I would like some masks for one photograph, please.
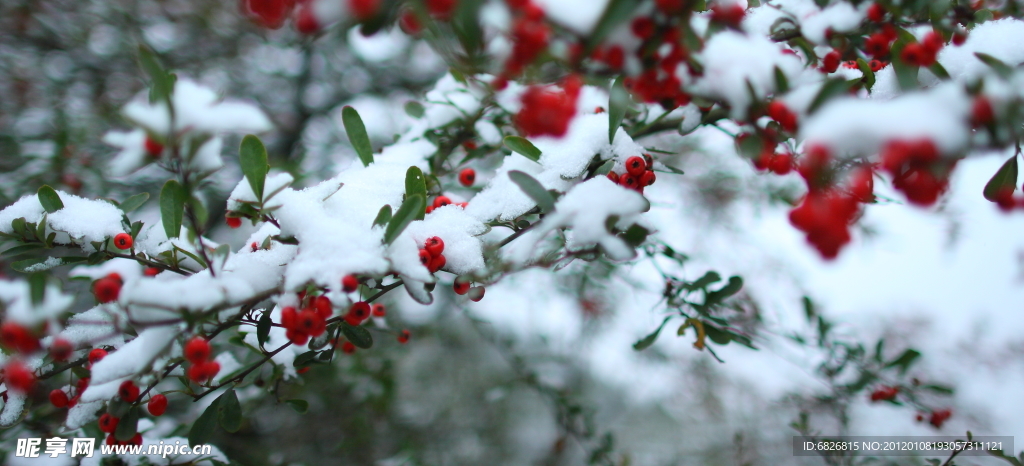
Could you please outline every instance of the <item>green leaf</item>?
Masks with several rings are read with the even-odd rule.
[[[144,192],[132,196],[127,199],[118,206],[124,213],[129,213],[137,209],[147,202],[150,196],[148,192]]]
[[[984,187],[983,194],[984,198],[993,202],[997,201],[999,193],[1005,190],[1012,192],[1016,190],[1016,185],[1018,177],[1018,165],[1017,156],[1014,155],[1004,163],[998,171],[993,176]]]
[[[406,198],[406,199],[389,222],[385,230],[384,240],[385,244],[391,244],[412,221],[415,220],[419,213],[424,211],[426,204],[425,198],[421,195],[417,194]]]
[[[346,322],[342,322],[341,327],[342,332],[346,338],[356,346],[365,349],[372,347],[373,343],[372,337],[368,330],[361,326],[352,326]]]
[[[42,185],[37,192],[37,196],[40,203],[47,213],[53,213],[64,208],[64,206],[59,196],[53,188],[47,185]]]
[[[918,85],[918,81],[919,67],[908,64],[899,58],[902,50],[908,42],[904,39],[900,39],[895,42],[891,48],[891,54],[893,58],[892,63],[893,69],[896,75],[901,90],[906,91],[916,89]]]
[[[392,210],[390,205],[384,205],[379,211],[373,223],[373,226],[384,226],[388,224],[392,217]]]
[[[789,85],[788,80],[783,71],[777,65],[774,69],[775,90],[776,94],[783,94],[789,91]]]
[[[149,96],[151,104],[160,101],[169,102],[173,89],[176,78],[173,74],[167,72],[161,64],[159,59],[154,51],[145,45],[140,45],[139,50],[139,59],[140,65],[144,72],[149,76],[151,84]]]
[[[635,248],[642,244],[646,239],[649,233],[649,230],[637,224],[633,224],[622,235],[623,240],[632,247]]]
[[[719,345],[727,345],[732,340],[732,336],[727,332],[712,325],[705,323],[704,326],[705,335],[713,342]]]
[[[942,80],[947,80],[952,79],[942,64],[937,61],[927,68],[935,75],[935,76]]]
[[[608,132],[609,144],[613,143],[615,135],[620,127],[627,110],[631,103],[631,98],[623,83],[624,78],[620,77],[613,82],[610,90],[608,110],[609,122],[609,130]]]
[[[350,106],[345,106],[342,111],[342,120],[351,144],[365,167],[373,163],[373,151],[371,143],[364,124],[358,112]]]
[[[45,297],[45,294],[47,282],[47,275],[43,273],[39,272],[29,276],[28,281],[30,288],[30,294],[32,305],[38,305],[42,303]]]
[[[711,304],[718,303],[737,293],[742,289],[743,281],[741,277],[737,276],[730,276],[727,283],[721,289],[708,293],[705,305],[706,304]]]
[[[0,255],[15,257],[23,254],[36,251],[40,249],[43,249],[44,245],[37,243],[32,243],[28,244],[25,244],[13,247],[3,251]]]
[[[407,101],[404,107],[405,112],[410,116],[417,119],[422,118],[425,113],[425,109],[423,105],[416,101]]]
[[[935,384],[927,384],[920,387],[938,394],[947,395],[951,395],[954,393],[954,389],[948,386]]]
[[[161,191],[160,202],[161,217],[165,233],[168,238],[174,238],[179,236],[183,218],[184,210],[184,206],[188,198],[188,195],[184,187],[175,180],[169,180],[164,185]]]
[[[866,89],[871,90],[875,82],[875,73],[871,69],[870,64],[866,60],[862,58],[858,58],[856,64],[857,62],[858,69],[862,72],[865,85]]]
[[[268,157],[266,149],[260,139],[253,135],[247,135],[242,140],[239,154],[241,168],[257,200],[262,202],[263,198],[266,176],[269,171]]]
[[[908,349],[897,358],[885,365],[886,368],[894,367],[898,367],[901,374],[906,372],[910,365],[914,363],[916,359],[920,357],[921,353],[913,349]]]
[[[234,389],[229,389],[218,398],[219,402],[219,423],[224,430],[230,433],[235,433],[241,428],[242,420],[241,408]]]
[[[285,400],[294,410],[301,414],[308,412],[309,405],[307,401],[300,399],[288,399],[290,400]]]
[[[721,276],[717,272],[713,271],[708,271],[701,277],[687,286],[686,287],[687,289],[692,290],[702,289],[706,287],[711,284],[715,283],[721,280]]]
[[[642,3],[635,0],[611,0],[608,4],[598,22],[589,36],[584,51],[584,56],[588,56],[615,28],[623,22],[632,17],[632,12]]]
[[[405,180],[406,198],[408,198],[414,195],[421,195],[425,200],[427,196],[426,180],[420,168],[412,165],[407,171]],[[416,220],[422,220],[425,216],[425,211],[421,211],[416,215]]]
[[[480,9],[483,2],[479,0],[463,0],[459,2],[457,9],[450,22],[454,33],[462,45],[467,54],[471,57],[478,55],[483,47],[483,32],[479,23]]]
[[[841,94],[847,93],[849,89],[849,85],[844,79],[828,79],[822,86],[822,88],[812,101],[808,109],[808,114],[812,114],[825,103],[829,100]]]
[[[540,182],[524,172],[516,170],[508,171],[509,178],[525,193],[534,200],[544,213],[550,212],[554,210],[555,199],[548,190],[546,190]]]
[[[538,161],[541,155],[541,151],[535,147],[532,143],[523,137],[515,136],[506,136],[503,141],[504,145],[511,150],[523,155],[534,162]]]
[[[671,317],[666,317],[658,327],[655,331],[633,344],[633,349],[637,351],[641,351],[649,347],[656,341],[658,336]]]
[[[272,327],[271,311],[267,308],[262,314],[257,324],[257,337],[258,343],[262,350],[263,347],[269,339],[269,333]]]
[[[809,297],[805,296],[802,298],[802,302],[806,317],[809,323],[814,319],[816,315],[816,311],[815,306],[812,300]]]
[[[1007,79],[1011,77],[1013,73],[1013,69],[1007,64],[991,55],[979,52],[975,52],[975,56],[995,71],[1001,78]]]
[[[221,398],[217,397],[207,408],[193,424],[188,434],[189,445],[192,446],[209,443],[209,439],[218,423],[218,414]]]
[[[295,357],[293,361],[293,367],[303,367],[315,361],[320,351],[312,350],[300,354]]]
[[[115,431],[114,435],[117,440],[124,441],[130,440],[137,432],[137,428],[140,407],[136,406],[130,409],[127,414],[120,418]]]

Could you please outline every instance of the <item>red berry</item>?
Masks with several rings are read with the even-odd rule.
[[[680,13],[684,8],[685,4],[685,0],[655,0],[655,3],[658,9],[664,13],[670,15]]]
[[[792,111],[781,101],[775,100],[768,105],[767,112],[768,116],[779,123],[783,130],[791,133],[797,131],[797,115]]]
[[[653,184],[656,180],[656,174],[651,170],[646,170],[640,178],[640,184],[643,186],[649,186]]]
[[[435,209],[451,204],[453,202],[447,196],[438,196],[433,200],[432,205]]]
[[[784,152],[779,154],[775,154],[769,161],[769,169],[773,172],[779,175],[784,175],[790,173],[792,166],[792,155]]]
[[[410,338],[410,334],[409,330],[403,329],[400,333],[397,339],[401,344],[404,344],[408,342]]]
[[[851,195],[860,202],[867,203],[873,201],[873,171],[869,168],[862,168],[855,172],[851,180],[849,188]]]
[[[295,330],[311,336],[312,337],[317,337],[323,334],[326,329],[326,323],[325,318],[312,309],[307,308],[300,312],[297,318],[297,326]]]
[[[69,401],[68,395],[62,390],[60,389],[53,389],[49,395],[49,399],[52,405],[59,409],[67,408]]]
[[[864,51],[868,54],[875,58],[881,58],[889,53],[891,40],[885,33],[878,33],[870,36],[864,41]]]
[[[957,32],[953,34],[951,42],[956,46],[961,46],[965,42],[967,38],[967,33]]]
[[[27,329],[21,325],[13,322],[5,322],[0,328],[0,343],[7,347],[23,353],[31,353],[39,349],[40,345],[38,339]]]
[[[330,299],[325,296],[318,296],[312,300],[312,305],[317,315],[324,319],[329,318],[333,313],[333,307]]]
[[[929,51],[923,44],[914,42],[906,45],[901,54],[901,58],[905,63],[916,66],[926,67],[932,65],[935,61],[935,52]]]
[[[624,187],[630,189],[638,189],[640,186],[640,182],[638,178],[630,174],[622,174],[619,179],[619,184]]]
[[[118,233],[114,238],[113,242],[115,246],[119,249],[123,250],[130,249],[133,244],[133,239],[129,234],[125,233]]]
[[[824,56],[822,62],[822,69],[827,73],[831,73],[835,72],[838,68],[841,60],[841,55],[839,51],[833,50]]]
[[[620,177],[616,172],[612,171],[607,174],[608,179],[612,181],[614,183],[619,185],[619,181]]]
[[[310,35],[317,32],[321,28],[316,17],[312,10],[312,6],[308,4],[299,8],[296,16],[295,23],[296,30],[302,34],[306,35]]]
[[[230,228],[235,229],[239,228],[242,224],[242,219],[238,217],[226,217],[226,220],[225,218],[227,224]]]
[[[196,364],[194,364],[188,369],[187,374],[189,379],[197,383],[201,384],[211,380],[220,371],[220,364],[215,361],[207,361]]]
[[[932,411],[929,421],[930,424],[937,428],[941,428],[945,421],[949,419],[952,414],[951,410],[947,409]]]
[[[286,336],[293,344],[301,346],[306,344],[309,340],[309,335],[298,330],[294,329],[288,329],[286,332]]]
[[[118,396],[124,401],[131,403],[135,402],[138,398],[140,390],[132,381],[128,380],[122,383],[119,387],[118,392]]]
[[[152,156],[157,157],[161,155],[164,149],[164,145],[156,141],[151,138],[147,137],[144,144],[145,149],[148,154]]]
[[[356,346],[351,342],[347,341],[342,344],[341,350],[346,354],[353,354],[356,350]]]
[[[475,302],[479,302],[484,296],[485,292],[485,288],[481,286],[471,288],[468,292],[468,295],[471,300]]]
[[[922,46],[933,55],[937,54],[944,46],[945,41],[942,35],[935,31],[931,31],[926,35],[922,41]]]
[[[712,8],[711,21],[725,25],[734,28],[738,28],[745,15],[745,11],[744,7],[738,4],[725,5],[717,4]]]
[[[382,304],[375,304],[371,307],[372,311],[372,315],[375,317],[385,317],[386,313],[386,307]]]
[[[578,95],[571,93],[566,89],[559,91],[543,86],[531,86],[521,96],[522,107],[515,117],[515,124],[525,136],[538,136],[547,135],[555,137],[562,137],[567,133],[570,123],[576,112],[576,103]]]
[[[361,301],[353,304],[350,308],[345,318],[349,324],[355,326],[360,324],[370,316],[371,309],[368,303]]]
[[[126,442],[129,445],[133,445],[138,446],[142,445],[143,441],[141,434],[137,432],[133,437]]]
[[[120,280],[117,280],[110,277],[104,277],[94,282],[93,287],[93,293],[97,301],[101,303],[109,303],[117,300],[121,289],[122,284]]]
[[[354,17],[360,22],[368,20],[375,16],[379,10],[381,0],[348,0],[348,6]]]
[[[631,25],[631,29],[634,35],[641,39],[646,40],[653,36],[655,32],[655,24],[649,17],[639,17],[634,19]]]
[[[419,255],[419,259],[422,265],[429,268],[429,265],[433,257],[431,255],[426,249],[420,249],[418,255]]]
[[[870,21],[877,23],[881,23],[884,19],[886,12],[883,6],[877,3],[873,3],[869,8],[867,12],[867,16]]]
[[[211,354],[211,348],[209,342],[204,338],[199,336],[195,336],[187,342],[183,349],[183,354],[186,359],[193,364],[199,364],[208,360]]]
[[[67,361],[70,357],[74,349],[72,344],[67,340],[59,337],[54,339],[50,346],[49,351],[51,358],[55,361],[60,362]]]
[[[469,290],[471,286],[469,282],[462,282],[456,281],[453,285],[454,292],[458,295],[465,295]]]
[[[342,281],[342,290],[348,294],[357,290],[359,285],[359,281],[355,275],[350,275],[343,276]]]
[[[424,249],[433,257],[439,256],[444,250],[444,243],[442,239],[438,236],[434,236],[427,239],[425,243]]]
[[[426,5],[428,13],[433,17],[440,20],[446,20],[450,19],[457,5],[457,0],[426,0]]]
[[[468,187],[473,185],[475,181],[476,174],[474,169],[470,168],[464,168],[459,174],[458,178],[461,185]]]
[[[90,382],[90,378],[86,377],[87,378],[80,378],[76,384],[76,388],[79,394],[84,391],[88,387]]]
[[[247,0],[243,6],[243,12],[263,27],[274,29],[280,28],[286,20],[294,5],[294,0]]]
[[[147,267],[144,271],[144,276],[150,277],[154,277],[160,273],[160,269],[159,269],[155,267]]]
[[[90,351],[88,355],[88,360],[90,364],[95,364],[104,358],[108,353],[107,351],[101,348],[97,348]],[[86,378],[81,380],[87,380]]]
[[[419,19],[414,11],[410,9],[406,9],[401,15],[398,22],[401,30],[408,35],[418,35],[422,30],[422,26]]]
[[[605,55],[604,60],[607,65],[614,70],[620,70],[624,65],[625,57],[625,53],[622,47],[618,45],[614,45],[609,47]]]
[[[990,124],[994,121],[994,112],[990,100],[984,96],[979,96],[975,98],[972,107],[972,121],[975,126],[986,126]]]
[[[627,159],[625,163],[626,170],[628,174],[635,177],[639,177],[643,175],[647,168],[647,164],[643,158],[638,156],[632,156]]]
[[[102,432],[111,434],[115,431],[117,426],[119,422],[119,418],[113,416],[109,413],[105,413],[98,419],[98,425],[101,431]]]
[[[444,255],[438,255],[433,257],[430,262],[428,266],[428,270],[432,273],[436,272],[442,268],[443,268],[446,263],[446,259]]]
[[[165,413],[168,403],[167,397],[162,394],[158,394],[151,397],[151,398],[147,405],[148,410],[151,415],[158,417]]]

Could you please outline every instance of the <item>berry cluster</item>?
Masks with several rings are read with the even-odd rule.
[[[626,172],[620,175],[615,172],[609,172],[608,177],[611,181],[629,189],[632,189],[642,194],[645,187],[653,184],[656,180],[656,176],[652,169],[652,163],[648,154],[644,154],[644,157],[634,156],[628,158],[625,163]]]
[[[794,134],[798,129],[797,120],[798,117],[796,113],[790,110],[782,101],[774,100],[767,106],[767,115],[774,120],[779,123],[783,130]]]
[[[290,306],[282,308],[281,323],[286,330],[286,336],[293,344],[300,345],[306,344],[310,338],[320,337],[326,330],[326,321],[333,313],[333,306],[329,298],[325,296],[318,296],[304,299],[308,304],[299,311],[294,307]]]
[[[446,263],[446,259],[443,253],[445,245],[443,241],[440,237],[434,236],[426,240],[423,247],[419,251],[420,261],[432,274],[443,268]]]
[[[521,97],[522,107],[515,117],[515,124],[522,134],[529,137],[548,135],[556,137],[564,136],[568,130],[570,122],[577,112],[576,103],[583,84],[581,79],[575,75],[570,75],[564,79],[561,85],[562,90],[554,90],[549,86],[530,86]]]
[[[442,195],[435,197],[431,204],[427,206],[425,211],[427,214],[431,213],[434,209],[453,204],[458,205],[464,208],[469,204],[467,202],[453,203],[449,197]],[[475,172],[473,175],[475,180]]]
[[[515,16],[511,32],[512,51],[505,65],[504,71],[495,83],[495,88],[503,89],[508,79],[515,78],[543,52],[547,49],[551,32],[549,27],[544,21],[544,12],[540,7],[528,0],[507,0]]]
[[[894,401],[900,390],[898,386],[882,386],[873,391],[870,395],[870,399],[872,402],[883,401]]]
[[[204,337],[196,336],[189,340],[184,347],[183,352],[185,357],[191,364],[187,372],[188,378],[194,382],[201,384],[212,380],[220,370],[220,364],[216,361],[210,359],[212,355],[210,344]]]
[[[905,63],[917,66],[926,67],[930,66],[935,63],[938,52],[944,47],[945,41],[940,33],[936,31],[930,31],[921,42],[908,43],[903,49],[901,53],[901,58]]]
[[[137,432],[127,441],[121,441],[117,440],[114,434],[119,424],[120,418],[116,417],[109,413],[105,413],[98,419],[98,425],[101,432],[108,434],[105,441],[106,445],[142,445],[142,438],[141,434]]]
[[[894,140],[885,145],[881,153],[882,167],[893,176],[893,186],[904,194],[911,203],[922,206],[929,206],[935,203],[940,195],[948,186],[948,175],[956,161],[946,162],[939,160],[939,150],[931,140],[926,139],[918,140]]]
[[[34,352],[40,349],[39,337],[33,332],[21,325],[13,322],[5,322],[0,328],[0,343],[6,349],[26,354]]]
[[[681,44],[681,32],[678,26],[671,24],[674,18],[673,14],[659,8],[660,12],[648,17],[637,17],[631,25],[632,34],[642,40],[643,44],[637,49],[636,55],[644,69],[639,76],[625,78],[622,84],[640,101],[650,103],[658,103],[667,109],[671,109],[688,104],[692,98],[682,90],[681,79],[677,73],[681,65],[688,65],[689,51]],[[604,61],[615,70],[623,66],[622,49],[617,46],[612,46],[603,54]],[[690,74],[696,74],[692,68],[686,68]],[[675,5],[670,5],[668,9],[673,9]]]

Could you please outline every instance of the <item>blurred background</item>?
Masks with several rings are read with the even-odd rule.
[[[510,464],[759,465],[849,464],[792,455],[791,440],[805,415],[812,431],[828,435],[1015,435],[1024,448],[1024,312],[1024,216],[1003,214],[981,197],[982,186],[1008,154],[979,154],[961,164],[940,207],[927,211],[907,206],[886,186],[875,188],[892,200],[868,207],[851,244],[834,262],[824,262],[786,221],[789,202],[800,196],[800,178],[761,175],[735,153],[732,138],[713,128],[686,136],[661,135],[640,142],[674,153],[667,158],[687,174],[664,177],[645,192],[654,205],[649,217],[658,239],[686,257],[667,264],[663,258],[624,263],[578,262],[558,272],[536,270],[513,276],[488,289],[485,300],[467,304],[441,292],[430,307],[393,293],[386,302],[395,324],[413,331],[409,345],[383,344],[318,367],[278,389],[278,396],[247,396],[248,421],[238,434],[219,434],[214,443],[241,465],[317,464],[444,465]],[[128,128],[118,109],[146,87],[135,57],[139,43],[149,44],[170,68],[230,96],[254,101],[269,114],[277,129],[264,137],[274,169],[291,172],[302,187],[330,177],[357,159],[340,122],[341,107],[349,104],[359,110],[378,148],[410,125],[403,105],[422,96],[449,68],[426,42],[413,40],[394,27],[365,38],[356,28],[334,27],[314,37],[298,34],[289,23],[277,31],[258,27],[241,15],[238,3],[184,0],[5,0],[0,3],[0,204],[7,205],[44,184],[87,197],[123,198],[143,190],[155,195],[166,176],[155,165],[122,179],[104,173],[116,150],[100,142],[105,131]],[[693,280],[710,270],[746,279],[735,306],[757,350],[734,344],[714,348],[718,358],[693,348],[693,331],[679,338],[669,327],[652,347],[639,353],[631,345],[655,329],[666,314],[659,305],[663,284],[657,263]],[[845,374],[828,370],[842,352],[859,344],[872,350],[882,337],[886,361],[913,347],[923,354],[902,380],[953,388],[952,395],[936,388],[921,403],[954,412],[940,430],[916,419],[916,408],[869,401],[865,391],[850,395]],[[242,176],[237,164],[237,140],[227,140],[224,155],[227,165],[202,189],[212,238],[240,248],[251,229],[226,229],[222,220],[226,196]],[[310,411],[299,415],[280,399],[307,399]],[[924,458],[891,457],[870,464],[924,464]],[[184,424],[199,412],[172,398]],[[992,458],[966,457],[957,464],[1003,464]],[[816,314],[809,320],[803,297],[808,297]],[[155,210],[139,214],[143,220],[160,218]]]

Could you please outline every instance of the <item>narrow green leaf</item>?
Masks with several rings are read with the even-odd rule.
[[[294,410],[301,414],[308,412],[309,405],[307,401],[300,399],[291,399],[289,400],[285,400]]]
[[[875,73],[871,69],[870,64],[866,60],[862,58],[858,58],[856,63],[857,63],[858,68],[862,73],[864,82],[866,89],[870,92],[875,82]]]
[[[839,79],[829,79],[823,84],[821,89],[812,101],[808,109],[808,114],[812,114],[825,103],[829,100],[841,94],[846,93],[849,89],[849,85],[845,80]]]
[[[1013,68],[997,58],[991,55],[979,52],[975,52],[975,56],[991,68],[1002,78],[1007,79],[1011,77],[1013,73]]]
[[[384,226],[388,224],[392,217],[392,210],[390,205],[384,205],[379,211],[373,223],[373,226]]]
[[[983,192],[984,198],[993,202],[997,202],[1000,192],[1004,191],[1015,192],[1018,176],[1018,163],[1016,154],[1004,163],[988,182],[985,186]]]
[[[29,276],[28,281],[30,288],[30,297],[33,305],[38,305],[42,303],[45,297],[45,294],[47,282],[47,276],[45,273],[37,272]]]
[[[404,107],[405,112],[410,116],[417,119],[422,118],[425,113],[425,109],[423,105],[416,101],[407,101]]]
[[[899,86],[904,91],[916,89],[918,85],[918,81],[919,67],[908,64],[899,58],[903,48],[910,42],[900,39],[895,42],[891,48],[891,54],[894,58],[892,62],[893,69],[896,75]]]
[[[416,195],[421,195],[425,200],[427,196],[426,180],[420,168],[412,165],[407,171],[405,180],[406,198]],[[421,211],[416,216],[415,220],[422,220],[425,216],[425,211]]]
[[[361,326],[354,326],[350,325],[346,322],[342,322],[341,327],[342,332],[346,338],[356,346],[365,349],[372,347],[373,343],[372,337],[368,330]]]
[[[713,342],[719,345],[727,345],[732,339],[731,334],[710,324],[705,323],[703,327],[706,336]]]
[[[251,135],[247,135],[242,139],[239,155],[241,168],[257,200],[262,202],[263,198],[266,176],[269,171],[268,157],[266,149],[258,137]]]
[[[780,69],[777,65],[774,69],[775,90],[776,94],[783,94],[789,91],[789,85],[788,80],[781,68]]]
[[[29,244],[25,244],[13,247],[3,251],[0,255],[15,257],[23,254],[36,251],[43,248],[43,245],[36,243],[31,243]]]
[[[805,314],[806,319],[810,322],[816,317],[816,311],[815,306],[812,300],[809,297],[805,296],[802,298],[802,302]],[[881,341],[879,344],[881,345]]]
[[[731,276],[726,284],[720,289],[709,293],[705,304],[711,304],[718,303],[737,293],[742,289],[743,281],[741,277],[737,276]]]
[[[47,213],[53,213],[62,209],[64,206],[59,196],[53,188],[47,185],[42,185],[37,192],[37,196],[40,203]]]
[[[613,143],[615,135],[620,127],[627,110],[631,103],[631,98],[623,83],[624,78],[620,77],[613,82],[610,90],[609,97],[608,113],[609,119],[609,130],[608,132],[609,144]]]
[[[203,413],[193,424],[188,434],[189,445],[192,446],[209,443],[209,440],[212,435],[214,430],[218,423],[218,412],[221,399],[219,396]]]
[[[241,428],[242,420],[241,408],[234,389],[229,389],[219,397],[219,423],[224,430],[230,433],[235,433]]]
[[[934,75],[942,80],[947,80],[951,79],[949,74],[942,64],[937,61],[927,68],[934,74]]]
[[[185,201],[186,203],[188,196],[183,186],[175,180],[169,180],[164,185],[161,191],[160,201],[161,217],[165,233],[168,238],[174,238],[179,236],[183,218]]]
[[[914,363],[916,359],[920,357],[921,353],[913,349],[908,349],[897,358],[887,364],[886,367],[898,367],[901,373],[905,373],[910,366]]]
[[[717,282],[721,280],[721,276],[717,272],[713,271],[708,271],[701,277],[687,286],[685,287],[690,290],[694,290],[706,288],[707,286]]]
[[[516,170],[508,171],[509,178],[525,193],[534,200],[544,213],[550,212],[554,210],[555,199],[548,190],[544,188],[542,184],[531,176],[524,172]]]
[[[649,347],[656,341],[658,336],[671,317],[666,317],[656,330],[642,339],[633,344],[633,348],[637,351],[641,351]]]
[[[534,146],[531,142],[524,138],[517,136],[506,136],[503,141],[504,145],[511,150],[523,155],[534,162],[538,161],[541,155],[541,151]]]
[[[639,225],[634,224],[625,231],[622,236],[623,240],[632,247],[636,248],[644,242],[649,234],[649,230]]]
[[[129,441],[137,432],[137,426],[139,418],[139,407],[135,406],[128,410],[127,414],[120,418],[113,436],[120,441]]]
[[[635,0],[611,0],[608,4],[593,30],[588,37],[584,51],[584,56],[588,56],[616,27],[628,19],[632,17],[632,12],[642,3]]]
[[[176,78],[173,74],[169,73],[161,64],[159,59],[154,51],[145,45],[140,45],[139,50],[139,58],[140,66],[150,79],[150,102],[153,103],[160,101],[169,102],[172,93]]]
[[[269,333],[272,327],[271,311],[267,308],[262,314],[257,324],[257,339],[261,350],[269,339]]]
[[[424,211],[426,203],[425,198],[421,195],[414,195],[407,198],[400,207],[389,222],[385,230],[384,240],[385,244],[391,244],[412,221],[415,220],[419,213]]]
[[[295,357],[293,361],[293,367],[303,367],[315,361],[320,351],[312,350],[300,354]]]
[[[125,213],[129,213],[137,209],[143,205],[147,202],[150,196],[148,192],[144,192],[132,196],[127,199],[118,206]]]
[[[371,143],[364,124],[358,112],[350,106],[345,106],[342,111],[342,120],[351,144],[365,167],[373,163],[373,152]]]
[[[926,384],[921,386],[921,388],[940,394],[945,395],[951,395],[954,393],[954,389],[948,386],[936,384]]]

